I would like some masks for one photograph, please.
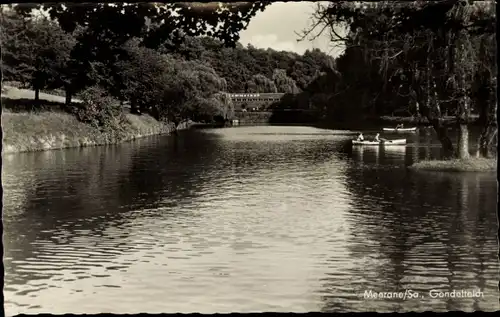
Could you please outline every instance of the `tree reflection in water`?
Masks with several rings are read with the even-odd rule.
[[[491,224],[496,221],[495,213],[497,192],[495,176],[484,174],[459,174],[415,172],[394,168],[398,163],[394,161],[392,167],[384,168],[390,164],[383,163],[382,151],[371,151],[367,149],[352,152],[354,160],[365,161],[364,165],[352,164],[346,169],[346,186],[353,196],[349,221],[355,233],[348,245],[352,257],[360,260],[354,262],[351,274],[359,277],[349,282],[354,290],[339,297],[325,296],[323,311],[350,311],[354,305],[361,311],[423,311],[473,310],[495,302],[498,297],[498,287],[494,281],[498,279],[497,242],[495,228]],[[423,299],[402,301],[397,299],[375,300],[364,299],[358,296],[369,289],[376,291],[397,291],[411,289],[427,296]],[[461,298],[433,299],[428,296],[429,289],[447,291],[480,288],[484,293],[484,298],[466,299]],[[326,279],[324,287],[334,293],[333,289],[347,286],[337,281]],[[413,161],[415,155],[427,155],[424,148],[407,148],[406,156],[411,155]],[[368,161],[377,164],[366,166]],[[377,163],[377,153],[380,155]]]
[[[24,274],[9,274],[9,272],[22,272],[24,267],[30,266],[42,255],[38,261],[49,261],[48,257],[59,258],[62,264],[67,260],[67,267],[81,264],[82,268],[87,264],[97,266],[109,261],[116,255],[135,252],[130,248],[124,249],[114,241],[128,240],[131,233],[127,228],[135,218],[161,213],[162,217],[177,217],[172,212],[174,207],[192,199],[200,192],[196,189],[203,186],[203,167],[211,164],[216,148],[210,145],[210,139],[195,144],[195,139],[185,142],[185,137],[174,138],[166,136],[151,137],[116,146],[105,146],[19,154],[14,159],[5,161],[4,167],[9,173],[3,184],[8,198],[4,204],[4,218],[5,232],[4,236],[6,272],[6,284],[10,286],[23,285],[29,281],[51,278],[55,273],[37,270],[36,274],[29,270]],[[11,192],[9,188],[19,188],[19,182],[30,184],[22,195]],[[89,257],[97,245],[100,253]],[[183,217],[196,215],[183,213]],[[157,168],[164,161],[165,167]],[[85,241],[80,241],[83,236],[87,237]]]

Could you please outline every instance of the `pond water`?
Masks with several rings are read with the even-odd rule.
[[[351,147],[348,132],[302,127],[262,126],[184,131],[178,137],[156,136],[114,146],[4,155],[2,175],[4,194],[3,206],[5,285],[5,314],[50,312],[58,313],[260,312],[264,311],[297,312],[398,311],[499,310],[497,220],[497,174],[481,173],[457,174],[409,171],[405,167],[419,159],[439,157],[440,148],[432,133],[423,132],[407,137],[411,145],[388,148]],[[462,298],[440,297],[429,291],[481,291],[483,296]],[[419,298],[365,298],[369,292],[406,292]]]

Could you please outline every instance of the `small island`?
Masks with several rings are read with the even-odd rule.
[[[441,171],[448,172],[497,172],[497,158],[490,158],[474,157],[476,158],[463,159],[441,160],[436,160],[422,161],[409,166],[409,170]]]

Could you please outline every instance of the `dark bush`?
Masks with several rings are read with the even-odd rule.
[[[99,129],[104,132],[109,132],[122,131],[125,120],[125,117],[121,107],[118,101],[108,95],[102,88],[94,86],[87,89],[81,93],[82,103],[74,106],[72,111],[76,116],[79,121],[89,124]]]

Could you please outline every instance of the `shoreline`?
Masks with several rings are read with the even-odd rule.
[[[439,160],[427,160],[418,162],[408,166],[408,170],[421,171],[449,172],[459,173],[470,172],[497,172],[497,158],[488,158],[472,157],[468,159]]]
[[[12,112],[4,108],[2,112],[2,154],[10,154],[56,150],[70,148],[119,144],[146,137],[156,135],[170,134],[175,130],[172,123],[160,122],[146,114],[140,115],[126,114],[126,122],[120,131],[103,132],[87,124],[80,122],[71,114],[59,112],[45,111],[36,113],[32,112]],[[191,121],[178,124],[177,130],[185,130],[197,124]]]

